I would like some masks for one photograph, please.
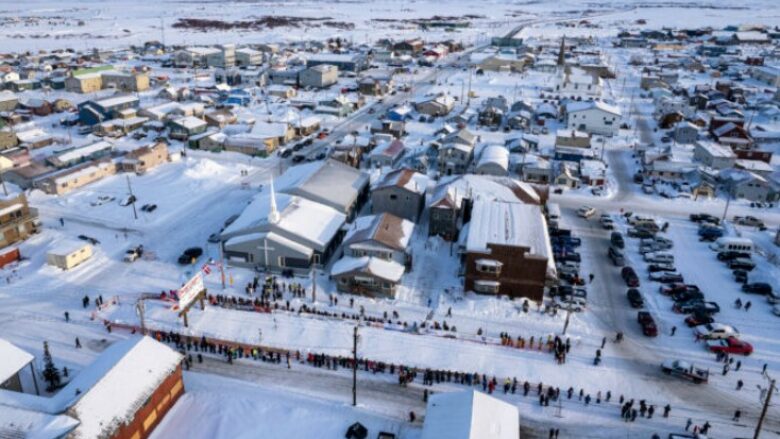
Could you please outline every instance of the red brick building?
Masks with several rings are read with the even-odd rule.
[[[82,396],[65,413],[78,420],[79,424],[73,432],[75,437],[100,437],[118,439],[146,439],[184,392],[181,367],[182,355],[149,337],[136,337],[116,343],[104,352],[93,365],[78,375],[74,380],[97,378],[92,386],[83,388]]]
[[[18,424],[12,432],[21,437],[65,437],[75,439],[99,438],[106,439],[144,439],[149,437],[155,428],[184,393],[181,364],[182,355],[149,337],[136,336],[112,344],[89,366],[75,374],[71,380],[52,397],[27,394],[22,398],[7,396],[10,391],[0,388],[0,403],[29,417],[30,422]],[[58,419],[57,424],[50,421],[54,418]],[[4,418],[0,409],[0,422]]]
[[[546,283],[555,274],[547,227],[542,214],[540,206],[518,203],[478,200],[473,205],[463,257],[465,280],[464,290],[483,294],[506,295],[513,298],[522,297],[537,301],[542,300]]]

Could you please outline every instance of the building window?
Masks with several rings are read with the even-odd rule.
[[[395,194],[390,194],[389,196],[390,200],[395,200],[397,199],[397,195]]]
[[[490,281],[476,280],[474,283],[474,291],[481,293],[485,293],[498,294],[500,287],[500,283],[495,281]]]
[[[490,274],[500,275],[501,272],[502,262],[490,259],[479,259],[475,261],[477,272],[481,273]]]

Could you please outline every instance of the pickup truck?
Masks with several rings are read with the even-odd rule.
[[[697,368],[691,363],[681,360],[667,360],[662,363],[661,368],[664,373],[690,380],[694,383],[698,384],[708,382],[709,371],[704,369]]]
[[[736,216],[733,218],[733,222],[739,225],[754,227],[761,229],[765,229],[765,225],[763,221],[755,217],[751,216]]]
[[[143,245],[138,245],[127,250],[124,256],[124,262],[133,262],[140,258],[143,254]]]

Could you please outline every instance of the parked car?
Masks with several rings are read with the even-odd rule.
[[[709,371],[705,369],[697,368],[693,364],[683,360],[667,360],[662,363],[661,368],[664,373],[686,379],[690,380],[696,384],[705,383],[708,381]]]
[[[680,273],[672,272],[666,272],[663,271],[659,272],[649,273],[649,278],[650,280],[662,283],[679,283],[684,281],[683,277]]]
[[[651,264],[648,266],[648,270],[650,273],[661,272],[675,272],[676,270],[675,266],[673,264],[665,263],[659,263],[657,264]]]
[[[562,236],[557,238],[557,240],[562,242],[573,247],[579,247],[581,244],[581,239],[578,237],[566,236]]]
[[[748,272],[744,270],[734,270],[733,273],[735,281],[742,284],[746,283],[748,280]]]
[[[646,311],[639,311],[637,315],[637,320],[641,327],[642,327],[642,331],[645,336],[654,337],[658,335],[658,331],[657,326],[654,319],[650,313]]]
[[[127,250],[124,256],[123,260],[126,262],[133,262],[140,258],[143,254],[143,245],[138,245]]]
[[[199,247],[192,247],[187,249],[186,249],[178,259],[178,263],[184,265],[192,263],[193,260],[197,260],[203,253],[203,249]]]
[[[587,298],[587,289],[570,285],[559,285],[553,292],[553,296],[559,296],[563,297],[572,296],[576,297]]]
[[[742,270],[749,272],[755,268],[755,264],[752,260],[744,258],[738,258],[732,260],[727,263],[728,267],[733,270],[737,269]]]
[[[567,282],[573,285],[585,285],[585,280],[580,277],[578,272],[569,270],[564,271],[558,271],[558,278],[563,281]]]
[[[691,312],[697,312],[708,313],[712,315],[719,313],[720,309],[719,305],[715,302],[705,302],[694,306]]]
[[[775,305],[780,304],[780,293],[773,291],[769,292],[771,293],[766,294],[767,302],[773,305]]]
[[[714,241],[719,238],[723,236],[724,232],[722,228],[710,226],[706,226],[699,229],[698,234],[700,236],[700,240],[705,241]]]
[[[739,225],[741,225],[760,228],[760,229],[764,229],[765,225],[763,221],[753,216],[736,216],[733,218],[733,222]]]
[[[684,291],[679,291],[671,294],[670,296],[674,302],[685,302],[693,300],[699,300],[704,301],[704,296],[703,292],[696,290],[682,290]]]
[[[100,241],[92,237],[85,235],[78,235],[78,239],[89,242],[89,243],[93,245],[97,245],[100,244]]]
[[[625,242],[623,236],[620,232],[615,231],[611,233],[610,237],[610,241],[611,245],[619,249],[624,249],[625,245]]]
[[[137,200],[135,196],[133,195],[129,195],[119,200],[119,205],[125,207],[133,203]]]
[[[625,266],[621,271],[621,275],[624,281],[628,287],[639,287],[640,285],[639,279],[634,269],[629,266]]]
[[[557,296],[553,298],[553,305],[558,308],[575,312],[581,312],[585,310],[587,303],[586,299],[580,297],[570,296]]]
[[[743,258],[749,258],[752,256],[748,253],[735,251],[725,251],[717,253],[717,259],[720,261],[730,261],[734,259]]]
[[[98,196],[96,201],[91,202],[90,205],[93,206],[98,206],[102,205],[107,204],[115,200],[115,197],[111,196],[104,195],[102,196]]]
[[[621,267],[625,265],[625,260],[624,256],[621,251],[612,246],[608,249],[608,256],[616,267]]]
[[[651,238],[655,236],[655,232],[650,231],[645,229],[635,228],[629,228],[627,233],[629,237],[633,237],[643,239],[647,238]]]
[[[653,236],[655,237],[640,240],[640,253],[642,247],[650,247],[655,248],[659,251],[669,250],[673,248],[673,241],[667,238],[660,236]]]
[[[772,287],[768,283],[762,282],[755,282],[753,283],[747,283],[742,285],[741,289],[743,292],[763,295],[767,295],[772,293]]]
[[[632,288],[627,291],[627,297],[629,302],[632,307],[636,308],[640,308],[644,307],[644,303],[643,298],[640,292],[636,288]]]
[[[705,213],[701,213],[697,214],[690,214],[690,220],[694,222],[700,223],[704,222],[711,223],[717,225],[720,223],[720,219],[716,216]]]
[[[703,305],[704,301],[701,299],[691,299],[691,300],[675,302],[672,308],[674,312],[681,313],[686,313],[684,314],[692,313],[699,306]]]
[[[579,253],[575,252],[564,252],[562,253],[555,253],[553,258],[557,261],[566,261],[581,262],[581,257]]]
[[[710,340],[711,339],[720,339],[730,337],[735,337],[739,336],[739,332],[735,327],[728,325],[717,323],[711,323],[709,324],[701,325],[694,328],[694,334],[699,338]]]
[[[719,305],[714,302],[705,302],[700,299],[693,299],[688,301],[675,303],[673,310],[679,313],[688,314],[696,312],[704,312],[712,314],[717,314],[720,310]]]
[[[669,263],[674,264],[674,256],[669,253],[655,252],[657,253],[650,253],[643,256],[645,261],[649,263]]]
[[[689,327],[693,327],[710,323],[714,323],[714,319],[711,314],[703,312],[697,312],[699,311],[693,313],[686,317],[685,322]]]
[[[600,223],[603,229],[608,230],[613,230],[615,226],[614,222],[611,217],[603,217],[600,219]]]
[[[668,285],[664,285],[659,288],[659,293],[666,295],[672,295],[676,293],[687,291],[694,291],[699,292],[700,290],[698,286],[694,284],[688,284],[678,283],[676,284]]]
[[[739,339],[736,337],[729,337],[724,339],[710,340],[706,342],[707,348],[712,352],[718,353],[737,354],[748,356],[753,353],[753,346],[749,343]]]
[[[588,206],[581,206],[577,211],[577,215],[583,218],[587,219],[591,217],[596,214],[596,209],[592,207]]]

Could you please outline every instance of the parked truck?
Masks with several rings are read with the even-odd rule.
[[[692,363],[682,360],[667,360],[661,364],[662,371],[668,375],[678,376],[678,377],[689,380],[696,384],[705,383],[708,381],[709,372],[708,370],[695,367]]]

